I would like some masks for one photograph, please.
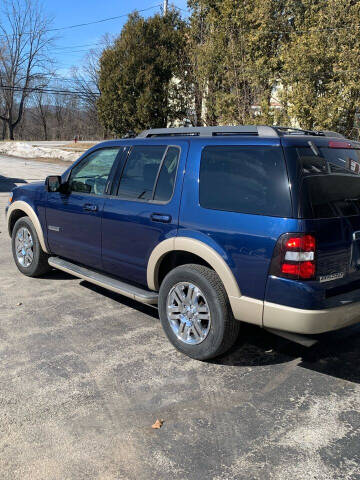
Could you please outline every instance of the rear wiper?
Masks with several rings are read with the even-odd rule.
[[[308,141],[308,144],[310,147],[315,156],[320,156],[320,153],[317,147],[312,141]]]

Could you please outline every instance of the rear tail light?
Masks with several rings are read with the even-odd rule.
[[[295,234],[285,234],[280,237],[275,247],[270,269],[270,274],[272,275],[300,280],[309,280],[315,278],[316,270],[315,260],[316,248],[316,241],[314,235],[297,233]]]

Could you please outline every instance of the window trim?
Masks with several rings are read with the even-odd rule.
[[[150,147],[153,145],[145,144],[137,144],[130,147],[124,160],[119,178],[116,182],[116,186],[114,194],[110,197],[120,199],[126,201],[140,203],[146,203],[164,205],[169,204],[172,200],[174,195],[178,177],[178,173],[180,161],[182,150],[180,146],[171,144],[159,145],[155,146],[166,147],[164,152],[155,178],[153,187],[150,199],[143,199],[131,198],[124,196],[119,195],[119,190],[124,171],[130,156],[132,152],[134,147]],[[158,181],[161,169],[165,160],[168,150],[171,147],[177,148],[179,152],[178,157],[176,169],[175,178],[173,189],[171,196],[168,201],[164,201],[154,200],[154,194],[155,194]]]
[[[96,149],[89,152],[80,161],[75,163],[71,168],[67,176],[67,182],[68,186],[67,188],[66,195],[74,194],[100,198],[101,197],[108,197],[110,193],[112,185],[114,181],[114,175],[116,171],[119,161],[123,152],[123,149],[121,145],[117,146],[116,145],[112,146],[106,147]],[[92,154],[106,150],[114,150],[118,148],[118,152],[115,157],[114,161],[109,173],[104,193],[100,195],[93,193],[79,192],[69,190],[71,176],[74,169],[75,168],[82,165],[88,158]]]

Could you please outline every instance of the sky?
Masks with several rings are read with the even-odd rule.
[[[77,24],[90,22],[129,13],[135,10],[140,10],[155,6],[157,6],[140,14],[146,17],[160,11],[160,7],[155,5],[163,4],[163,0],[131,0],[127,1],[121,0],[43,0],[43,6],[45,11],[53,20],[51,28],[59,28]],[[96,24],[56,32],[56,41],[51,54],[57,59],[57,71],[59,75],[70,76],[70,69],[73,65],[80,66],[87,50],[96,45],[104,34],[118,35],[128,17],[118,19]],[[187,0],[172,0],[168,1],[181,9],[181,14],[186,17]]]

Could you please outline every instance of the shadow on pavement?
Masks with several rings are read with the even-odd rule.
[[[7,177],[0,175],[0,192],[10,192],[14,187],[15,189],[17,183],[21,183],[25,184],[28,183],[25,179],[17,178]]]
[[[320,335],[314,336],[318,341],[313,347],[307,348],[277,336],[255,326],[243,324],[243,328],[235,345],[228,354],[213,361],[213,363],[232,366],[261,366],[288,362],[300,358],[299,366],[311,370],[355,383],[360,383],[360,325],[354,326]]]
[[[127,297],[121,295],[88,282],[84,280],[80,282],[80,286],[81,285],[91,290],[109,298],[121,304],[129,307],[152,317],[158,319],[158,315],[157,308],[155,307],[140,303]]]
[[[279,337],[253,325],[243,324],[238,340],[229,352],[225,355],[210,362],[218,365],[231,366],[262,366],[285,363],[300,358],[299,366],[314,371],[356,383],[360,383],[360,324],[340,330],[316,336],[318,343],[310,348],[303,347],[295,343]],[[84,281],[81,285],[122,304],[158,319],[158,314],[156,308],[141,304],[132,300]]]

